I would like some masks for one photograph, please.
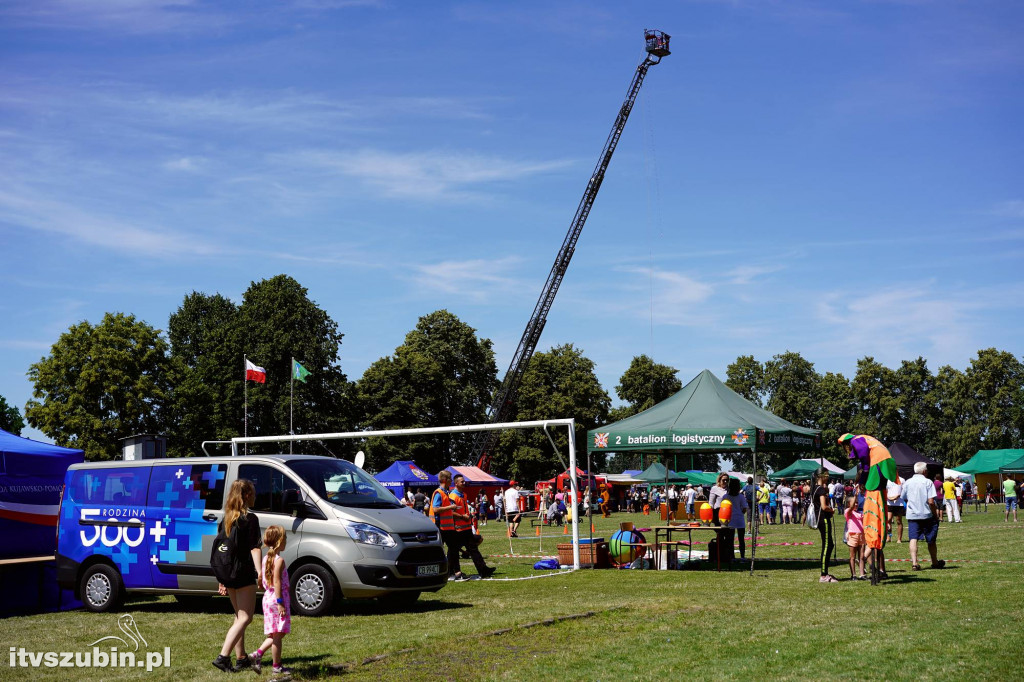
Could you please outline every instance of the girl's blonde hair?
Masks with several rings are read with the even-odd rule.
[[[280,552],[283,551],[286,545],[286,535],[285,530],[282,526],[276,525],[271,525],[264,531],[263,540],[264,545],[268,547],[267,564],[272,567],[275,559]]]
[[[730,477],[725,473],[723,472],[718,475],[716,482],[717,485],[724,488],[727,487],[728,483]]]
[[[238,479],[232,483],[228,496],[224,521],[224,530],[226,535],[230,535],[232,529],[239,517],[247,514],[249,501],[255,499],[255,488],[251,481],[244,479]]]

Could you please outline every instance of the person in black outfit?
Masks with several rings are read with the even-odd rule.
[[[829,474],[825,468],[819,468],[816,475],[817,485],[811,495],[810,505],[812,504],[817,515],[818,522],[817,526],[821,539],[820,582],[827,583],[839,582],[836,578],[830,575],[828,570],[835,547],[834,532],[834,509],[830,506],[828,490]]]
[[[413,506],[416,511],[423,513],[426,507],[427,501],[427,496],[421,491],[423,490],[417,487],[414,497],[414,502]]]
[[[255,489],[251,481],[239,479],[232,484],[228,496],[226,513],[219,529],[229,536],[236,530],[236,551],[250,555],[253,561],[242,563],[246,570],[229,584],[219,584],[219,593],[229,596],[235,618],[227,633],[220,653],[213,662],[214,666],[226,672],[235,672],[250,667],[252,663],[246,652],[243,634],[253,618],[257,585],[261,580],[262,560],[260,525],[257,516],[247,510],[255,503]],[[233,648],[236,654],[236,664],[232,667],[230,655]]]

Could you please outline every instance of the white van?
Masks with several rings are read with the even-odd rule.
[[[331,457],[300,455],[253,455],[74,464],[67,470],[58,523],[57,575],[60,586],[74,590],[89,611],[106,611],[117,608],[128,592],[174,594],[182,598],[217,594],[217,583],[208,560],[232,481],[242,478],[252,481],[256,490],[255,512],[262,528],[277,524],[287,529],[287,547],[283,554],[291,579],[293,613],[312,616],[328,613],[337,599],[378,597],[397,602],[414,602],[423,591],[437,591],[447,583],[447,563],[437,528],[426,516],[398,503],[396,497],[355,464]]]

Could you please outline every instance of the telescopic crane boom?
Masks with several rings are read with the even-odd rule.
[[[649,68],[661,61],[662,57],[669,55],[669,35],[657,30],[645,30],[646,56],[637,68],[623,103],[579,204],[570,227],[556,258],[509,367],[488,411],[488,422],[493,423],[511,421],[516,395],[523,376],[540,338],[549,312],[573,254],[581,232],[602,184],[607,169]],[[498,436],[497,431],[483,431],[477,435],[474,445],[474,455],[477,459],[477,467],[489,472],[492,451]]]

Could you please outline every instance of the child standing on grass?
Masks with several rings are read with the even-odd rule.
[[[846,526],[846,540],[849,547],[850,555],[849,559],[851,574],[851,580],[866,580],[865,572],[864,539],[864,531],[862,510],[864,498],[858,484],[855,495],[850,498],[845,510]],[[859,562],[859,573],[854,572]]]
[[[280,554],[286,547],[286,535],[283,527],[276,525],[267,527],[262,541],[269,549],[263,565],[263,579],[265,590],[262,602],[264,618],[264,630],[267,637],[261,646],[250,655],[255,672],[260,673],[262,665],[262,657],[268,648],[272,648],[273,660],[273,671],[276,675],[291,671],[281,665],[281,648],[284,635],[290,632],[290,586],[287,569],[284,561]]]

